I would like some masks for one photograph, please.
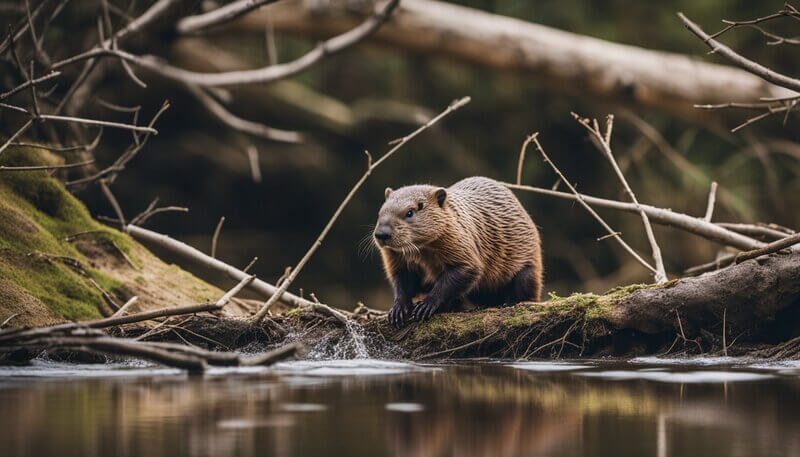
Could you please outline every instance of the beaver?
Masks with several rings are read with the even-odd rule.
[[[408,319],[427,320],[435,313],[451,310],[460,306],[465,298],[477,306],[502,306],[528,300],[540,301],[543,274],[539,233],[535,224],[512,192],[497,181],[484,177],[469,177],[445,188],[428,185],[411,185],[394,190],[385,188],[385,201],[380,210],[373,237],[380,250],[386,275],[393,287],[394,301],[388,316],[389,322],[397,328],[402,327]],[[420,302],[412,303],[417,294],[428,294]]]

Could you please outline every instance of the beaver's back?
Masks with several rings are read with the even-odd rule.
[[[541,282],[541,259],[539,233],[531,218],[511,191],[497,181],[484,177],[470,177],[453,184],[448,190],[451,206],[456,214],[456,221],[471,238],[475,248],[482,260],[483,266],[477,285],[480,289],[490,287],[507,282],[519,271],[526,266],[532,266],[540,284]]]

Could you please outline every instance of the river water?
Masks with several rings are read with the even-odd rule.
[[[800,456],[800,362],[764,364],[734,359],[701,359],[686,361],[637,359],[627,362],[477,362],[442,365],[422,365],[373,360],[303,361],[283,363],[271,368],[215,369],[203,376],[188,376],[176,370],[129,363],[109,365],[77,365],[38,361],[27,367],[0,367],[0,456],[7,456],[344,456],[495,456]]]

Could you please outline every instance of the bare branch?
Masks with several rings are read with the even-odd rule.
[[[67,169],[82,167],[88,165],[93,164],[96,160],[92,159],[86,161],[73,163],[69,164],[55,165],[21,166],[0,166],[0,171],[31,171],[44,170]]]
[[[258,153],[258,149],[253,145],[249,145],[246,149],[247,158],[250,166],[252,181],[259,184],[262,180],[259,158]]]
[[[707,206],[704,218],[703,219],[707,222],[711,222],[715,204],[716,196],[717,189],[718,185],[716,181],[712,181],[709,192]]]
[[[542,147],[537,138],[538,134],[534,134],[532,137],[537,150],[543,158],[544,162],[550,166],[559,178],[570,190],[575,198],[606,230],[622,247],[642,265],[653,273],[657,273],[657,270],[654,268],[637,253],[619,236],[619,232],[612,229],[586,201],[586,200],[565,177],[554,163],[550,159]],[[515,185],[514,189],[528,186]]]
[[[297,143],[302,141],[302,135],[295,131],[290,131],[273,128],[263,124],[243,119],[236,116],[228,111],[201,88],[188,85],[184,85],[188,90],[192,94],[200,101],[211,114],[226,125],[236,130],[270,140],[292,143]]]
[[[124,227],[126,225],[124,216],[120,206],[110,189],[107,179],[100,179],[100,185],[102,190],[104,194],[113,208],[119,220],[120,226]]]
[[[711,223],[706,222],[702,219],[673,211],[644,204],[640,204],[640,208],[646,212],[651,221],[660,224],[674,227],[681,230],[689,232],[704,238],[741,249],[753,249],[762,247],[766,244],[759,241]],[[501,183],[510,189],[526,191],[559,198],[576,201],[580,199],[593,206],[600,207],[638,214],[640,210],[635,204],[595,197],[583,194],[579,197],[571,193],[556,191],[544,188],[506,183]]]
[[[211,250],[211,257],[216,259],[216,254],[218,238],[220,234],[223,225],[226,217],[222,216],[219,221],[213,233],[212,239]]]
[[[220,261],[184,243],[159,233],[134,225],[129,224],[123,230],[138,240],[149,242],[166,249],[175,254],[186,258],[211,269],[221,272],[234,279],[240,281],[250,275],[230,265]],[[273,295],[277,292],[278,288],[259,279],[254,279],[250,286],[254,291],[268,297]],[[281,300],[293,306],[307,306],[313,303],[288,292],[284,292]]]
[[[255,275],[251,275],[244,278],[235,286],[223,295],[214,305],[221,309],[234,297],[245,287],[249,286],[255,279]]]
[[[44,82],[48,81],[61,75],[61,72],[56,71],[52,71],[46,75],[31,80],[29,79],[25,81],[25,82],[10,90],[1,94],[0,95],[0,101],[6,99],[11,96],[21,91],[26,89],[32,85],[38,85]]]
[[[601,133],[597,120],[593,119],[593,126],[589,126],[588,119],[582,119],[577,114],[572,113],[573,117],[593,136],[601,151],[608,160],[629,197],[639,211],[651,249],[656,271],[654,276],[656,283],[664,283],[668,281],[664,266],[660,248],[655,238],[648,216],[642,209],[636,197],[624,176],[615,159],[610,145],[611,136],[613,128],[614,115],[608,115],[606,119],[606,126],[605,133]]]
[[[33,115],[35,119],[41,119],[41,114],[37,97],[35,84],[32,83],[34,76],[34,60],[31,60],[29,66],[30,70],[29,71],[28,78],[33,109]]]
[[[787,235],[793,235],[795,232],[788,233],[784,231],[773,228],[767,226],[759,225],[735,223],[715,223],[717,225],[744,235],[752,237],[765,237],[772,240],[784,239]]]
[[[110,166],[90,176],[76,180],[66,182],[65,185],[70,186],[87,183],[108,176],[109,183],[113,183],[118,173],[125,169],[128,162],[133,159],[146,144],[151,135],[145,134],[143,138],[127,150]],[[146,128],[154,130],[152,127],[163,113],[170,107],[169,103],[165,101],[161,108],[154,115]]]
[[[213,10],[205,13],[192,16],[188,16],[177,22],[176,30],[181,34],[189,34],[196,33],[210,27],[220,25],[233,20],[251,11],[274,2],[278,0],[238,0]]]
[[[4,54],[5,52],[14,40],[19,40],[26,31],[27,33],[30,22],[26,20],[21,26],[18,26],[18,30],[14,33],[13,29],[0,45],[0,55]],[[39,4],[30,14],[31,21],[35,20],[49,0],[42,0]]]
[[[98,145],[104,129],[100,128],[94,140],[90,143],[82,145],[62,147],[63,146],[54,146],[23,142],[12,142],[11,145],[25,147],[30,147],[58,152],[66,152],[82,150],[89,151],[93,151]]]
[[[158,134],[157,130],[149,126],[139,126],[128,124],[107,121],[81,118],[77,117],[66,116],[46,114],[43,114],[39,117],[44,120],[50,120],[64,122],[72,122],[82,124],[108,127],[131,130],[137,132],[142,132],[152,134]]]
[[[729,254],[721,257],[711,262],[689,268],[684,271],[684,275],[689,276],[696,276],[710,271],[714,271],[758,257],[777,252],[792,247],[796,247],[800,241],[800,234],[794,234],[765,245],[760,248],[734,254]]]
[[[367,179],[375,168],[379,166],[409,141],[452,112],[469,103],[469,96],[452,102],[446,109],[410,134],[402,138],[388,151],[376,161],[371,162],[371,156],[367,154],[369,164],[365,172],[354,185],[329,220],[316,240],[296,265],[275,294],[267,300],[253,318],[253,322],[259,322],[264,319],[272,305],[279,300],[289,287],[311,257],[321,245],[325,237],[351,199]]]
[[[30,119],[24,124],[1,145],[0,146],[0,155],[10,145],[21,135],[31,127],[33,123],[33,119]]]
[[[172,66],[151,56],[140,57],[121,50],[98,47],[53,64],[51,68],[55,70],[75,62],[103,56],[112,56],[125,59],[141,67],[152,71],[162,76],[188,85],[213,87],[258,84],[264,84],[292,76],[305,70],[325,57],[339,52],[358,43],[374,32],[387,20],[398,4],[400,0],[391,0],[382,10],[369,18],[355,28],[321,43],[304,55],[290,62],[256,69],[214,73],[199,73]]]
[[[795,234],[768,244],[758,249],[740,253],[735,256],[734,263],[741,263],[741,262],[765,255],[771,254],[796,245],[800,242],[800,234]]]
[[[26,11],[28,24],[28,29],[30,33],[32,42],[33,42],[35,52],[40,61],[46,64],[50,63],[49,59],[44,51],[41,46],[40,40],[37,38],[34,26],[32,13],[30,7],[30,0],[25,0]]]
[[[127,301],[124,305],[111,316],[112,318],[117,317],[124,316],[130,308],[132,306],[138,301],[138,296],[133,296],[132,298]]]
[[[529,135],[523,143],[520,150],[517,169],[516,182],[517,186],[522,184],[522,174],[526,153],[528,145],[535,139],[535,135]]]
[[[793,91],[800,92],[800,80],[781,74],[759,64],[740,55],[725,45],[719,42],[709,35],[700,27],[685,16],[683,13],[679,12],[678,16],[688,29],[706,43],[713,52],[720,55],[741,68],[760,77],[769,82]]]
[[[160,213],[169,212],[181,212],[185,213],[190,211],[187,207],[170,206],[153,209],[137,216],[139,219],[135,218],[131,220],[130,224],[135,224],[142,225],[153,216]]]

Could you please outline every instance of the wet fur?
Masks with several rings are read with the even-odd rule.
[[[408,186],[392,191],[387,188],[387,198],[379,214],[378,223],[391,226],[391,238],[380,249],[386,274],[394,289],[394,302],[389,318],[395,326],[402,326],[408,318],[426,319],[436,312],[448,310],[458,306],[465,297],[478,306],[500,306],[528,300],[541,300],[542,270],[540,239],[535,224],[516,198],[508,189],[492,179],[481,177],[471,177],[458,182],[446,189],[425,185]],[[428,293],[422,302],[413,304],[414,295]],[[416,211],[411,218],[403,218],[409,208]],[[421,202],[424,208],[417,211]]]

